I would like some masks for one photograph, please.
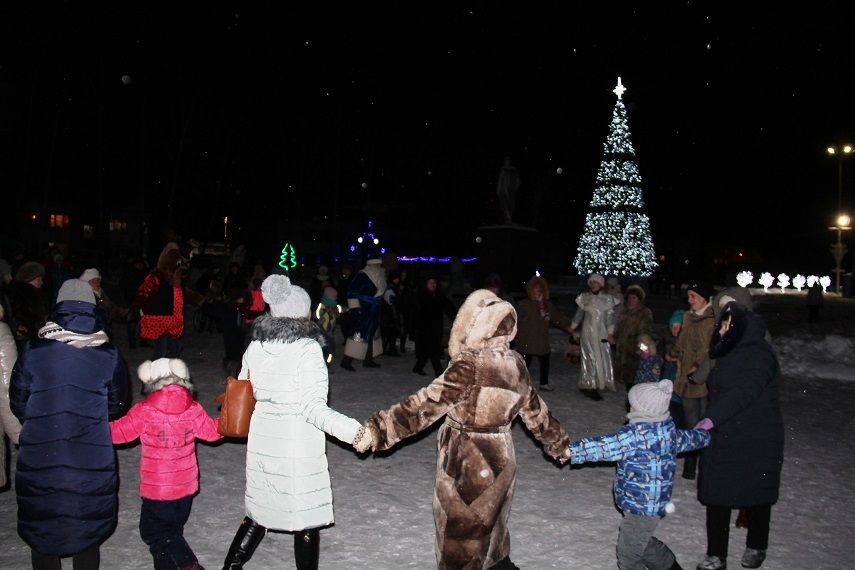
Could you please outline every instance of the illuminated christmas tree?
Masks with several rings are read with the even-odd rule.
[[[286,243],[281,252],[279,266],[287,272],[289,272],[297,266],[297,259],[295,250],[292,244]]]
[[[641,179],[635,159],[635,152],[631,142],[626,109],[622,101],[622,95],[626,90],[619,77],[614,92],[617,96],[609,133],[604,146],[603,159],[597,174],[595,188],[574,264],[580,275],[595,273],[624,276],[650,276],[657,266],[648,217],[645,213],[641,187]]]

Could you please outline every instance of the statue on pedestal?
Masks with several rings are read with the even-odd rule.
[[[511,224],[515,206],[515,199],[516,193],[520,185],[520,180],[519,173],[516,167],[512,165],[511,158],[506,155],[499,173],[497,187],[497,193],[502,219],[505,224]]]

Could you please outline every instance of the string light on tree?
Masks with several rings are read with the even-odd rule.
[[[746,287],[752,283],[754,278],[752,271],[743,271],[738,274],[736,278],[738,285],[742,287]]]
[[[648,217],[644,211],[645,204],[642,197],[641,180],[629,131],[626,109],[621,99],[626,90],[619,76],[617,85],[613,91],[617,97],[609,132],[603,150],[603,156],[596,179],[594,191],[574,265],[580,274],[600,273],[608,275],[650,276],[657,266]]]
[[[793,278],[793,286],[800,292],[804,287],[806,283],[806,278],[804,275],[798,274]]]
[[[828,276],[824,276],[819,279],[820,284],[823,288],[823,292],[826,293],[828,288],[831,284],[831,278]]]
[[[785,289],[790,285],[790,277],[784,273],[780,273],[777,277],[777,285],[781,290],[782,293],[785,293]]]
[[[280,261],[278,265],[287,272],[289,272],[297,266],[297,259],[295,250],[293,245],[287,242],[281,251]]]
[[[774,279],[770,272],[763,272],[759,278],[758,282],[764,289],[764,293],[768,293],[768,288],[774,284]]]
[[[807,287],[809,288],[815,286],[813,285],[819,282],[819,277],[815,275],[811,275],[807,277]]]

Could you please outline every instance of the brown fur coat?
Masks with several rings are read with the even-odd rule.
[[[436,529],[436,555],[439,569],[488,569],[510,554],[508,520],[514,489],[516,464],[510,427],[517,415],[534,436],[543,443],[545,452],[557,460],[570,439],[532,387],[527,369],[521,356],[508,347],[516,332],[516,313],[512,306],[486,290],[477,290],[469,296],[459,310],[450,334],[449,351],[452,360],[445,372],[426,387],[388,410],[378,412],[365,422],[378,449],[388,449],[403,439],[418,433],[442,417],[447,417],[438,434],[438,456],[433,506]]]

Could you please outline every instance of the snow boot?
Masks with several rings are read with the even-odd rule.
[[[340,367],[351,372],[355,372],[357,370],[353,366],[352,361],[352,357],[344,356],[340,363]]]
[[[747,568],[759,568],[765,559],[766,555],[766,550],[755,549],[747,547],[742,557],[741,562],[742,567]]]
[[[703,561],[697,565],[696,570],[726,570],[727,566],[726,561],[714,555],[707,555]]]
[[[255,550],[262,540],[266,533],[266,528],[258,524],[248,517],[245,517],[242,522],[233,540],[223,565],[223,570],[239,570],[243,569],[243,565],[250,560]]]
[[[297,532],[294,534],[294,547],[295,561],[297,570],[318,570],[319,560],[319,529],[311,529]]]

